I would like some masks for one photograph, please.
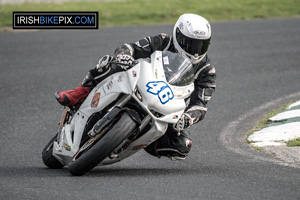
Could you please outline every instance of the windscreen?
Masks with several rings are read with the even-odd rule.
[[[190,61],[182,56],[181,54],[169,52],[170,51],[166,51],[162,53],[164,71],[166,76],[166,79],[170,85],[179,86],[185,86],[191,84],[194,80],[194,70],[192,65]]]

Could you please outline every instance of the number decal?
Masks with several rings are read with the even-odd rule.
[[[156,81],[152,82],[148,82],[146,86],[148,87],[147,92],[148,92],[152,94],[157,95],[161,103],[164,104],[168,102],[168,101],[173,99],[174,97],[174,95],[171,89],[165,82],[161,81]]]

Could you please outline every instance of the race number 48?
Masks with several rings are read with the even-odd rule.
[[[155,81],[153,82],[148,82],[146,86],[148,87],[147,92],[151,93],[152,94],[157,95],[161,103],[164,104],[168,102],[170,100],[174,98],[174,95],[171,89],[165,82],[161,81]]]

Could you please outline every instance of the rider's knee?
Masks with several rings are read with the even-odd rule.
[[[192,142],[190,138],[185,134],[184,133],[179,135],[167,134],[163,135],[163,136],[145,148],[145,151],[151,155],[158,157],[165,156],[173,159],[180,160],[184,159],[188,154],[190,151],[192,146]]]

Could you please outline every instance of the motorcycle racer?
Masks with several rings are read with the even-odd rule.
[[[193,65],[195,76],[194,91],[190,97],[188,105],[184,113],[180,118],[177,124],[170,124],[165,134],[161,137],[145,148],[146,152],[157,157],[166,156],[176,160],[184,159],[191,150],[192,142],[189,130],[190,126],[202,120],[207,112],[207,105],[216,87],[216,74],[215,67],[211,64],[207,54],[207,51],[210,44],[211,34],[211,27],[208,21],[204,18],[195,14],[183,14],[178,19],[173,29],[173,34],[171,37],[164,33],[154,36],[150,36],[142,39],[134,43],[127,43],[122,45],[116,49],[113,56],[107,55],[101,58],[95,68],[90,70],[80,86],[73,90],[64,91],[56,93],[55,96],[59,103],[64,106],[78,106],[83,102],[93,88],[100,82],[112,74],[123,70],[127,70],[129,67],[125,65],[112,65],[108,63],[113,60],[121,63],[132,64],[136,59],[149,57],[155,50],[176,52],[181,54],[185,57],[190,60]]]

